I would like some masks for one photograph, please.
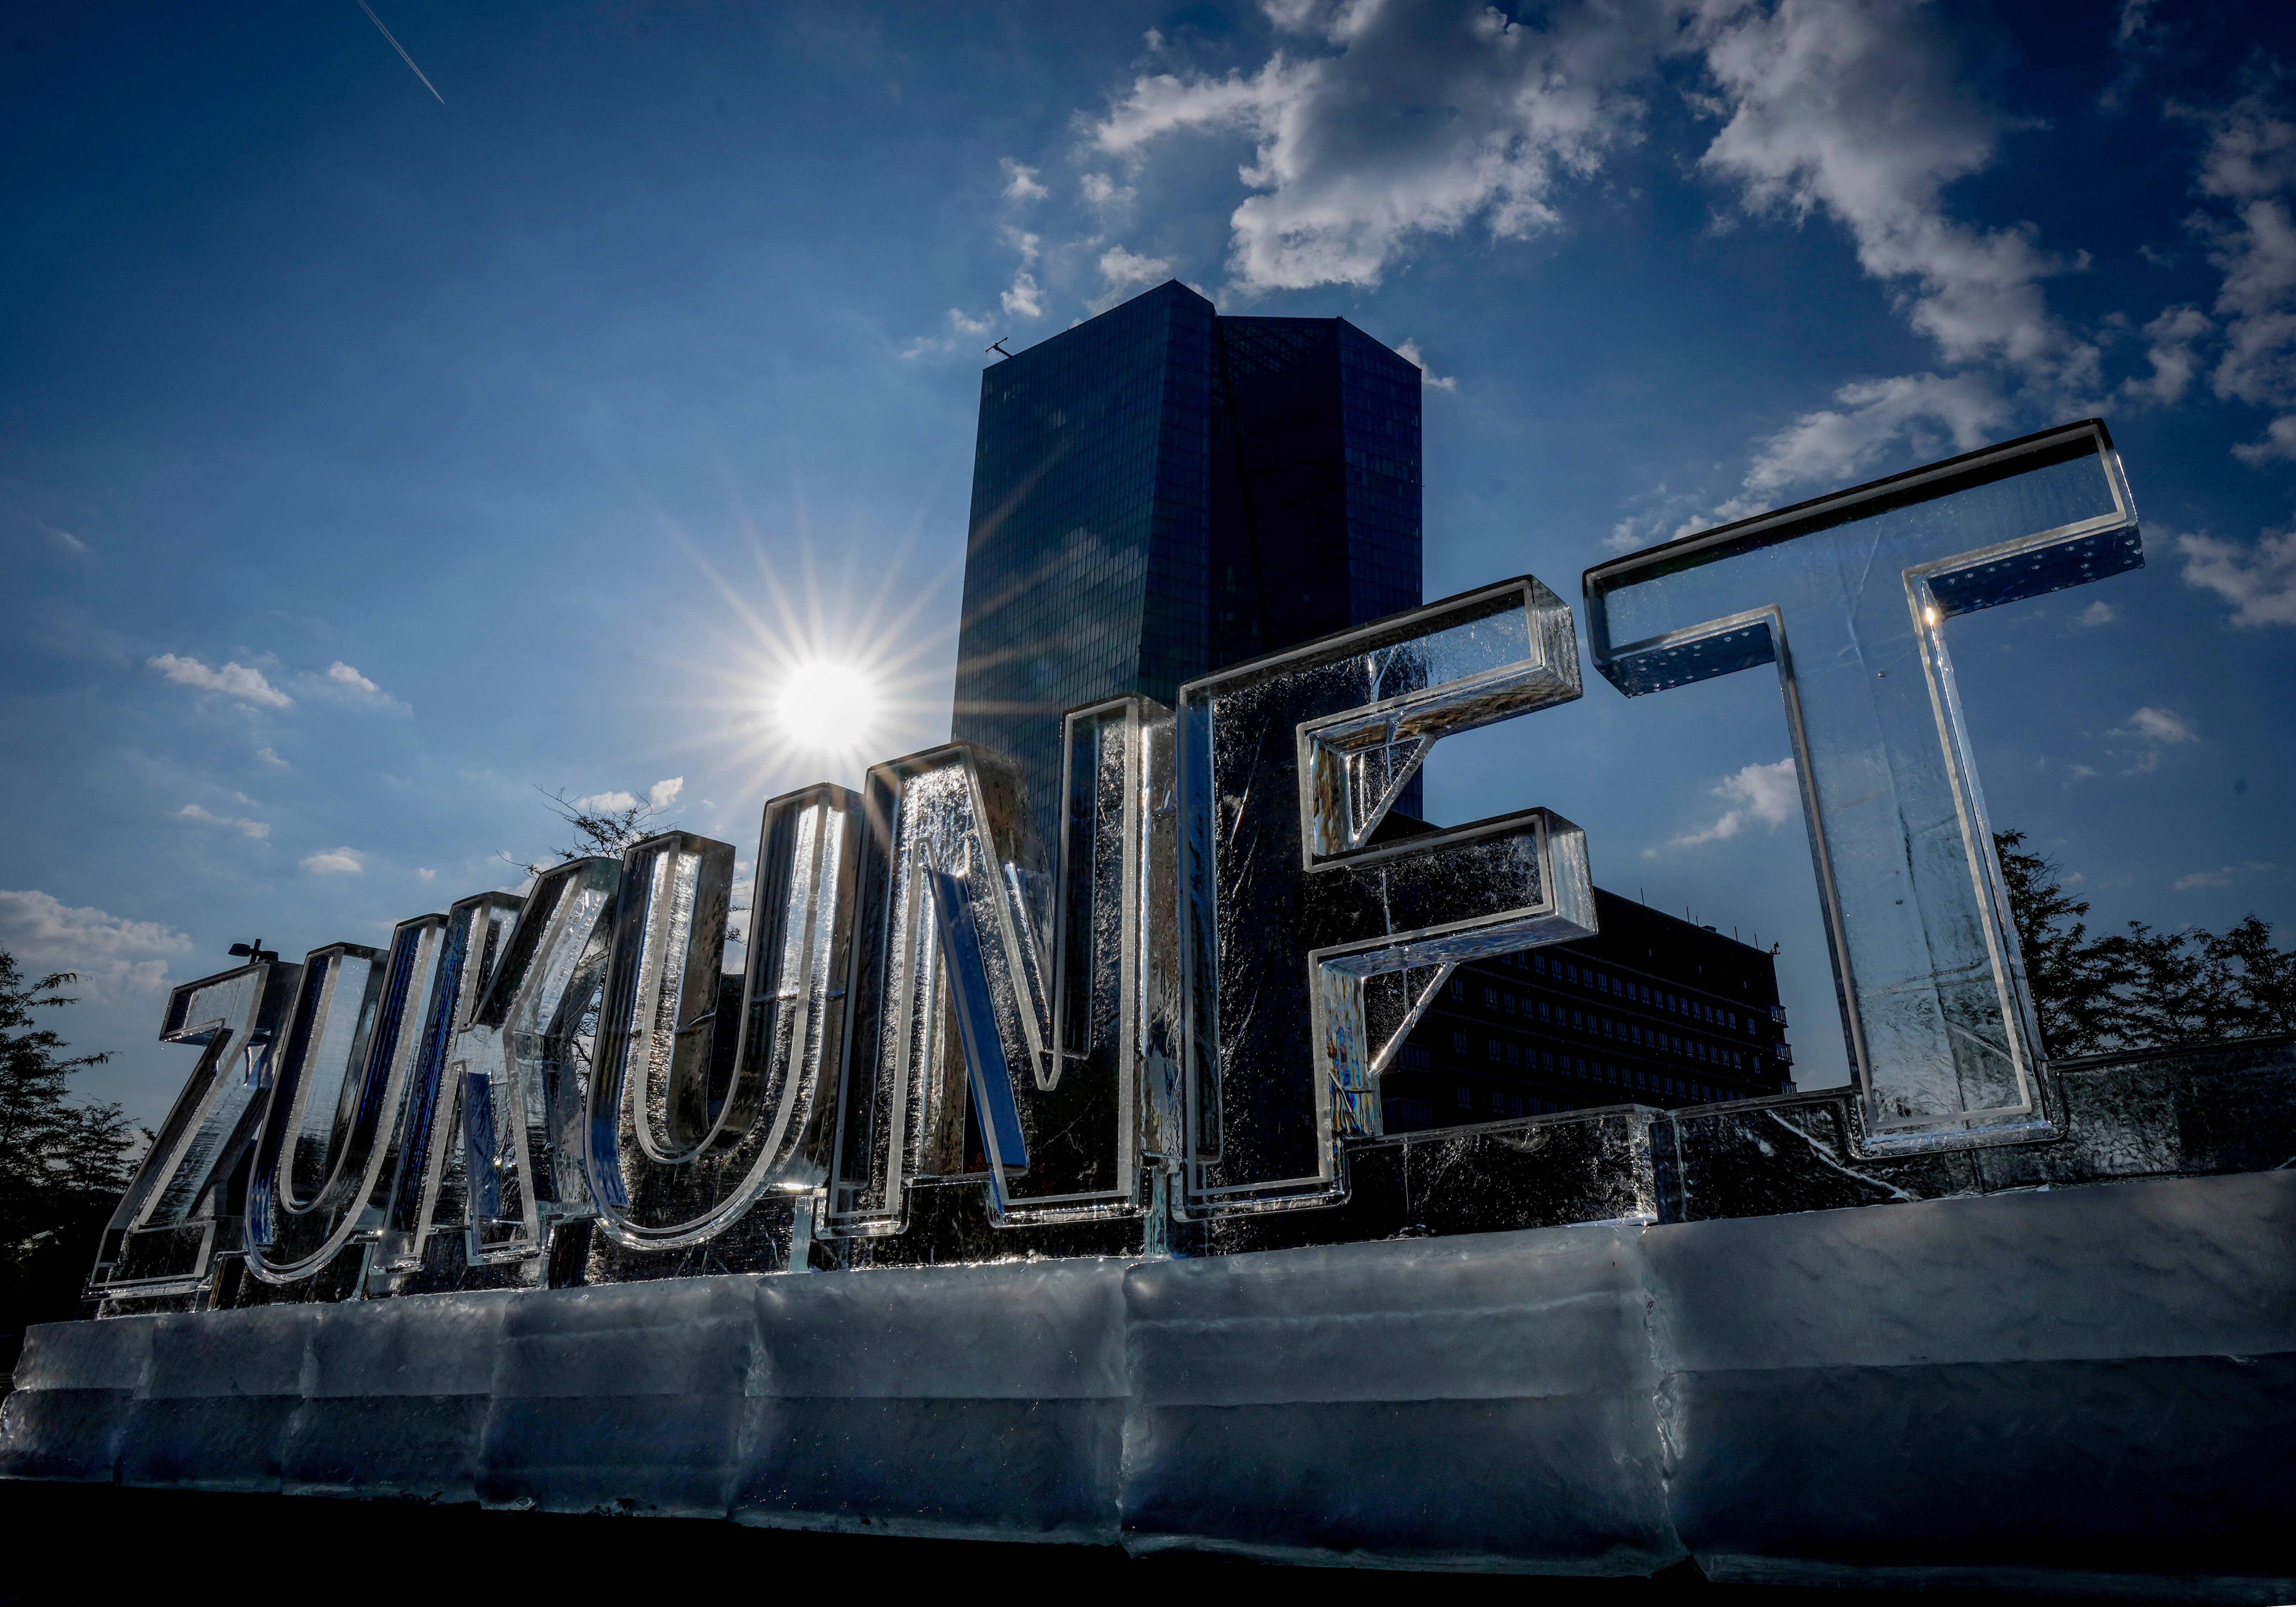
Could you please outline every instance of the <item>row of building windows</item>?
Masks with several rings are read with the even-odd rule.
[[[1636,1002],[1653,1009],[1663,1009],[1733,1030],[1756,1031],[1757,1018],[1635,980],[1538,951],[1505,955],[1499,962],[1544,976],[1553,981],[1568,983]]]
[[[1539,1022],[1630,1044],[1648,1054],[1667,1054],[1727,1068],[1738,1073],[1750,1075],[1757,1070],[1751,1056],[1734,1049],[1711,1045],[1643,1028],[1554,1006],[1550,1021],[1549,1006],[1542,1000],[1536,1006]],[[1529,1050],[1511,1040],[1486,1038],[1488,1059],[1513,1064],[1529,1064]],[[1464,1032],[1454,1033],[1454,1047],[1459,1054],[1468,1053],[1469,1035]],[[1523,1015],[1531,1015],[1531,1000],[1523,1001]]]
[[[1706,1102],[1724,1101],[1747,1097],[1699,1078],[1578,1055],[1553,1049],[1505,1045],[1491,1040],[1492,1058],[1522,1070],[1611,1085],[1631,1092],[1646,1093],[1662,1097]],[[1464,1034],[1456,1035],[1455,1042],[1461,1052],[1465,1052]]]
[[[1458,1084],[1452,1088],[1452,1106],[1456,1114],[1471,1118],[1486,1111],[1493,1119],[1559,1113],[1587,1108],[1585,1101],[1566,1102],[1516,1088],[1488,1087],[1480,1094],[1471,1085]],[[1617,1078],[1610,1080],[1618,1084],[1620,1103],[1639,1094],[1685,1103],[1725,1103],[1746,1096],[1699,1083],[1661,1078],[1648,1079],[1652,1083],[1668,1083],[1669,1086],[1636,1087]],[[1433,1101],[1399,1094],[1382,1095],[1384,1123],[1390,1132],[1404,1132],[1438,1125]]]
[[[1695,1103],[1722,1103],[1744,1098],[1743,1095],[1698,1082],[1661,1077],[1631,1078],[1611,1077],[1604,1080],[1623,1085],[1621,1092],[1649,1093],[1658,1097]],[[1542,1099],[1511,1089],[1491,1088],[1485,1093],[1488,1107],[1494,1116],[1541,1114],[1586,1107]],[[1477,1107],[1472,1087],[1463,1084],[1455,1086],[1455,1104],[1459,1111],[1472,1111]],[[1619,1068],[1600,1068],[1616,1072]]]

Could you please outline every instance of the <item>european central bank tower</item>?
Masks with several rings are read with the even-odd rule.
[[[1048,847],[1058,802],[1060,717],[1070,709],[1132,691],[1173,704],[1179,685],[1213,668],[1382,618],[1421,602],[1421,376],[1416,367],[1341,320],[1220,317],[1202,297],[1172,282],[988,369],[983,376],[953,734],[1018,759]],[[1774,963],[1770,954],[1597,889],[1601,931],[1592,939],[1463,964],[1416,1027],[1380,1089],[1388,1131],[1396,1132],[1636,1101],[1673,1107],[1791,1090]],[[1398,806],[1405,816],[1423,816],[1415,777]]]
[[[1135,691],[1172,705],[1180,685],[1209,670],[1391,614],[1422,601],[1421,372],[1342,319],[1226,317],[1186,286],[1172,281],[987,369],[982,381],[952,733],[1018,761],[1048,845],[1059,783],[1061,715],[1071,708]],[[1420,814],[1416,777],[1398,807]]]

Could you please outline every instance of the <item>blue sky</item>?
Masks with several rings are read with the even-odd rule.
[[[1676,532],[2090,413],[2109,417],[2147,526],[2144,571],[1956,622],[1953,642],[1993,814],[2047,846],[2107,921],[2296,922],[2289,704],[2296,668],[2296,41],[2267,7],[1788,4],[1333,4],[783,8],[374,1],[429,90],[353,1],[214,8],[6,6],[0,41],[7,217],[0,250],[0,518],[11,627],[0,635],[0,937],[30,964],[83,971],[70,1036],[119,1056],[82,1085],[156,1120],[193,1057],[152,1042],[167,984],[222,968],[228,943],[257,935],[292,955],[504,883],[561,837],[534,788],[665,796],[668,818],[750,849],[767,796],[944,738],[981,348],[1032,342],[1168,275],[1240,312],[1345,316],[1426,365],[1427,595],[1529,570],[1575,599],[1584,567]],[[1598,881],[1778,944],[1806,1083],[1839,1077],[1841,1060],[1775,681],[1763,671],[1628,702],[1592,675],[1582,703],[1447,744],[1431,765],[1430,812],[1451,820],[1544,803],[1587,824]],[[795,751],[773,715],[788,666],[812,656],[865,659],[892,691],[885,713],[843,754]]]

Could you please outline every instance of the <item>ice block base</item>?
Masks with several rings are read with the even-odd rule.
[[[5,1407],[0,1466],[5,1476],[714,1517],[770,1526],[1224,1550],[1306,1562],[1632,1576],[1694,1556],[1710,1577],[1835,1583],[1958,1583],[2266,1602],[2295,1599],[2296,1173],[2270,1170],[1665,1225],[1601,1224],[1157,1261],[1111,1259],[694,1279],[148,1316],[33,1329]]]

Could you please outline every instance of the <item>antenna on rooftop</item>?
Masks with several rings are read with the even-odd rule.
[[[1009,358],[1014,355],[1004,349],[1004,341],[1010,337],[1000,337],[984,349],[988,352],[993,352],[1004,357]]]

